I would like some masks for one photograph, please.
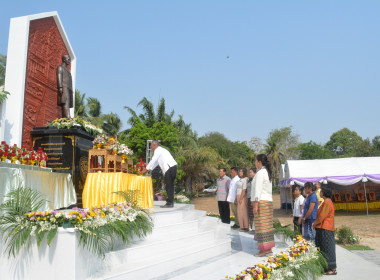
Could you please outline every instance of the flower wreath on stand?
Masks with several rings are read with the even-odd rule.
[[[142,176],[143,175],[142,172],[144,169],[145,167],[146,169],[146,165],[142,158],[140,158],[138,163],[136,165],[136,170],[138,174],[138,175]]]

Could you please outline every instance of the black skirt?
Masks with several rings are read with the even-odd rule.
[[[316,234],[315,243],[317,247],[319,247],[321,252],[325,257],[328,263],[328,268],[329,270],[336,269],[336,259],[335,238],[335,233],[336,232],[318,228],[316,230]]]

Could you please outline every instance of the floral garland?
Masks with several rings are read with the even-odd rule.
[[[24,212],[24,208],[34,209],[39,208],[44,204],[44,200],[40,198],[40,193],[34,190],[27,188],[18,188],[5,195],[9,199],[0,206],[0,233],[5,236],[5,251],[10,255],[17,256],[23,247],[29,248],[34,239],[39,247],[46,235],[46,241],[49,246],[57,234],[59,227],[77,229],[80,235],[79,244],[95,254],[104,257],[105,253],[113,248],[113,240],[120,239],[127,244],[134,236],[141,237],[152,231],[153,224],[149,215],[143,210],[128,202],[109,204],[103,206],[86,209],[75,208],[71,210],[36,211]]]
[[[39,211],[26,213],[23,218],[19,218],[19,222],[23,224],[23,227],[31,230],[31,236],[46,230],[51,230],[60,226],[73,228],[87,233],[91,233],[89,228],[95,228],[106,225],[108,223],[117,221],[132,222],[136,219],[137,216],[141,214],[142,210],[137,210],[131,207],[131,203],[124,202],[115,204],[110,203],[105,206],[95,207],[89,209],[73,208],[72,211],[59,211],[55,210],[51,211]]]
[[[55,119],[55,120],[48,123],[47,124],[48,127],[55,127],[58,129],[69,129],[73,127],[74,126],[83,128],[86,132],[94,136],[99,135],[103,133],[103,130],[88,122],[83,119],[79,118],[62,118],[58,119]]]
[[[241,280],[272,279],[280,280],[284,279],[308,279],[309,274],[321,275],[327,265],[326,261],[314,244],[303,239],[299,234],[296,238],[296,243],[278,254],[274,255],[273,257],[269,257],[261,263],[248,268],[233,277],[226,276],[227,279]]]

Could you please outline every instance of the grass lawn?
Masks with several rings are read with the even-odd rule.
[[[351,251],[356,250],[362,250],[360,251],[369,250],[375,250],[373,249],[368,246],[355,244],[356,245],[344,245],[343,248],[344,248]]]

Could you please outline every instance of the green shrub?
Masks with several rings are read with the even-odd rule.
[[[337,243],[340,244],[358,244],[360,240],[360,238],[359,236],[354,234],[351,228],[348,227],[344,225],[343,226],[337,229],[336,232]]]
[[[273,222],[274,233],[276,234],[281,233],[285,234],[285,236],[291,239],[295,238],[297,234],[289,227],[292,225],[282,225],[280,221],[278,219],[274,219]]]

